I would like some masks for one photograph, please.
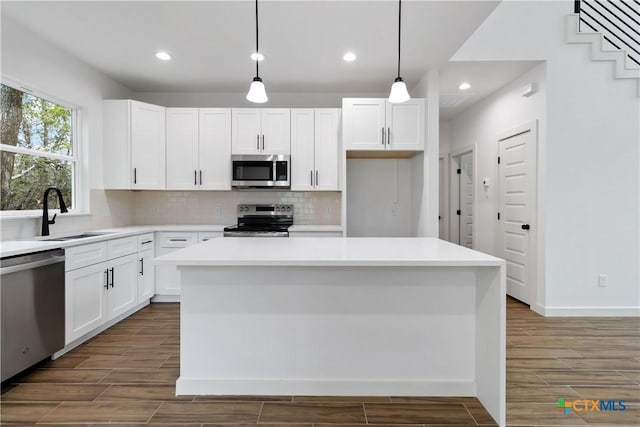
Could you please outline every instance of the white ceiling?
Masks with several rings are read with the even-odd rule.
[[[450,62],[443,67],[440,72],[440,119],[445,120],[450,120],[480,100],[512,81],[540,63],[539,61],[494,61],[472,62],[459,61],[461,62]],[[463,82],[471,83],[471,88],[462,92],[458,87]]]
[[[134,91],[191,92],[244,92],[255,73],[255,64],[248,56],[254,49],[254,2],[250,0],[229,1],[141,1],[79,1],[67,2],[45,1],[2,1],[2,17],[17,21],[49,41],[105,73]],[[387,92],[396,73],[397,17],[397,0],[359,1],[278,1],[260,0],[260,46],[266,58],[259,69],[269,92]],[[427,69],[441,69],[458,48],[497,5],[499,1],[404,1],[403,12],[402,74],[409,87],[415,85]],[[153,56],[156,50],[167,50],[174,56],[171,62],[161,62]],[[359,55],[355,63],[345,63],[341,57],[349,49]],[[3,30],[2,37],[12,37]]]

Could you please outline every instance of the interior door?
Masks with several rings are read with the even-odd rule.
[[[198,186],[197,176],[198,162],[198,108],[167,108],[166,113],[166,143],[167,163],[166,167],[167,179],[167,189],[172,190],[195,190]]]
[[[439,211],[438,215],[439,223],[439,238],[444,240],[448,238],[446,231],[446,214],[447,210],[445,205],[446,197],[446,180],[445,159],[440,157],[439,162]]]
[[[536,145],[535,128],[529,126],[499,140],[499,209],[500,214],[498,243],[497,247],[499,256],[506,260],[507,274],[507,294],[526,303],[530,303],[534,253],[532,249],[533,235],[535,228],[533,222],[535,207],[535,197]]]
[[[474,191],[473,168],[473,153],[469,152],[460,156],[460,172],[459,176],[460,188],[460,209],[461,213],[459,217],[460,223],[459,244],[469,248],[473,248],[473,209]]]

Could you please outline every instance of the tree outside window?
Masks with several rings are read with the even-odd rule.
[[[41,210],[43,202],[42,198],[46,187],[53,186],[60,188],[67,206],[71,207],[74,201],[74,173],[76,160],[73,150],[73,110],[47,100],[2,84],[1,88],[0,147],[1,164],[0,209],[4,211]],[[48,206],[57,208],[57,198],[52,197]]]

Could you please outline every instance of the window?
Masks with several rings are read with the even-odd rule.
[[[77,153],[75,149],[74,110],[9,86],[1,84],[1,108],[0,147],[1,167],[0,206],[2,211],[24,211],[41,209],[44,191],[51,186],[59,187],[66,205],[70,208],[75,204],[75,182]],[[57,198],[51,196],[48,207],[58,208]]]

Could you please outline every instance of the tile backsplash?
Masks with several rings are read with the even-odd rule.
[[[268,204],[281,203],[294,205],[294,224],[339,225],[341,210],[341,192],[300,192],[278,191],[225,191],[221,192],[209,191],[137,191],[135,195],[135,224],[141,225],[148,224],[215,224],[230,225],[236,223],[237,215],[237,205],[245,203],[256,204]]]

